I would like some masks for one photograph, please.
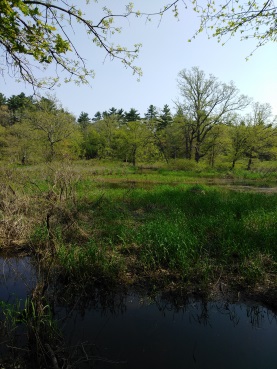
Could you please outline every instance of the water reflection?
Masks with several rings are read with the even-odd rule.
[[[35,285],[36,276],[36,272],[33,267],[31,258],[27,257],[22,258],[0,258],[0,299],[6,301],[12,302],[15,298],[18,299],[25,298],[26,296]]]
[[[104,369],[112,367],[134,369],[177,368],[194,369],[232,369],[236,368],[269,369],[277,367],[277,326],[276,315],[268,309],[258,304],[223,301],[210,301],[191,299],[185,295],[175,298],[162,295],[150,296],[132,291],[110,291],[94,288],[89,291],[68,290],[61,284],[47,286],[46,297],[51,303],[55,319],[63,336],[63,354],[71,368],[86,368],[90,367]],[[33,295],[43,277],[35,278],[37,272],[29,258],[19,259],[1,260],[0,297],[2,301],[10,302]],[[51,349],[55,348],[54,354],[59,349],[50,343]],[[0,355],[6,351],[0,348]],[[4,337],[0,343],[5,344]]]
[[[64,331],[72,346],[83,343],[93,344],[94,356],[99,359],[95,364],[97,368],[109,368],[112,361],[118,368],[212,368],[275,368],[277,364],[276,344],[277,340],[277,327],[276,316],[265,307],[248,304],[230,303],[225,301],[207,302],[191,300],[182,306],[177,307],[159,297],[155,299],[146,298],[133,293],[125,297],[117,311],[106,309],[88,309],[81,314],[77,312],[73,313],[71,318],[64,327]]]

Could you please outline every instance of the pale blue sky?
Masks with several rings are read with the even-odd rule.
[[[77,86],[73,84],[63,84],[52,91],[65,107],[77,117],[83,111],[93,117],[96,112],[107,110],[112,107],[121,108],[127,111],[132,107],[138,110],[143,117],[151,103],[161,109],[167,103],[174,110],[174,102],[178,97],[176,79],[179,71],[185,68],[189,69],[194,66],[200,67],[207,75],[212,74],[217,77],[220,81],[229,83],[232,79],[242,93],[261,103],[269,103],[272,107],[273,113],[277,115],[277,70],[276,66],[277,54],[276,43],[270,43],[256,51],[247,62],[246,58],[255,48],[255,40],[250,40],[242,42],[237,37],[229,40],[224,47],[218,44],[216,39],[209,39],[204,32],[189,44],[188,40],[200,24],[196,14],[180,5],[180,21],[175,20],[171,12],[167,13],[159,24],[159,18],[153,18],[150,23],[145,23],[144,19],[131,18],[120,22],[123,27],[121,35],[116,38],[123,45],[131,45],[135,43],[142,43],[140,54],[135,64],[141,67],[144,73],[139,83],[129,70],[124,68],[120,62],[106,60],[103,51],[91,45],[83,33],[77,31],[76,38],[81,54],[87,59],[89,68],[94,68],[96,75],[90,86]],[[125,0],[111,1],[99,0],[98,5],[92,3],[82,9],[94,19],[99,19],[101,14],[100,8],[106,4],[117,13],[124,10]],[[4,93],[7,97],[24,91],[27,95],[32,93],[31,88],[5,77],[5,82],[2,78],[0,92]],[[168,2],[159,0],[135,0],[135,7],[143,11],[155,11]]]

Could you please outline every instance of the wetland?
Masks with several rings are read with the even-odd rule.
[[[270,180],[249,174],[217,173],[204,174],[141,168],[135,169],[127,165],[109,166],[52,163],[44,167],[6,167],[1,169],[1,246],[1,270],[0,289],[1,307],[0,368],[111,368],[181,368],[262,368],[276,367],[277,357],[274,344],[276,340],[277,282],[277,212],[276,179],[271,172]]]

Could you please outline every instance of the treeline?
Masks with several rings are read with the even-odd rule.
[[[247,169],[251,169],[254,159],[264,161],[276,160],[277,152],[277,137],[276,118],[272,116],[269,104],[252,103],[245,95],[240,95],[233,83],[228,85],[220,82],[213,76],[207,76],[195,66],[191,71],[184,70],[179,73],[178,84],[180,91],[180,101],[176,101],[176,110],[174,114],[170,111],[169,105],[165,105],[161,110],[151,104],[142,118],[134,107],[127,112],[113,107],[107,111],[97,113],[91,118],[87,112],[82,112],[78,118],[63,109],[57,100],[52,97],[33,98],[22,93],[8,98],[0,92],[0,159],[29,164],[65,158],[78,159],[102,158],[129,162],[135,165],[139,162],[169,161],[173,159],[185,159],[195,161],[206,161],[212,167],[224,162],[232,169],[243,158]],[[239,113],[247,106],[252,106],[246,116]]]
[[[235,113],[214,124],[208,122],[204,124],[202,120],[198,126],[196,121],[189,118],[181,107],[173,115],[166,104],[161,112],[155,106],[150,105],[143,119],[139,117],[135,109],[129,112],[137,115],[136,120],[127,120],[126,115],[122,115],[120,110],[112,108],[107,112],[97,113],[91,120],[87,113],[81,113],[78,119],[83,139],[83,154],[86,159],[95,158],[112,158],[132,162],[135,166],[137,161],[146,162],[161,160],[168,162],[172,159],[180,159],[184,158],[198,162],[205,159],[212,168],[216,165],[216,161],[229,163],[230,168],[234,168],[237,162],[242,159],[246,159],[246,168],[250,170],[254,159],[262,161],[276,160],[277,154],[277,129],[275,125],[275,121],[271,116],[271,110],[268,104],[254,103],[252,107],[252,112],[243,117]]]

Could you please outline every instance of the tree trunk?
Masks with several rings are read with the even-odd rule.
[[[253,157],[252,156],[251,154],[248,161],[247,170],[251,170],[252,160]]]
[[[201,157],[200,152],[200,148],[197,143],[195,146],[195,161],[198,163]]]
[[[135,146],[132,151],[132,163],[135,168],[136,165],[136,155],[137,147]]]

